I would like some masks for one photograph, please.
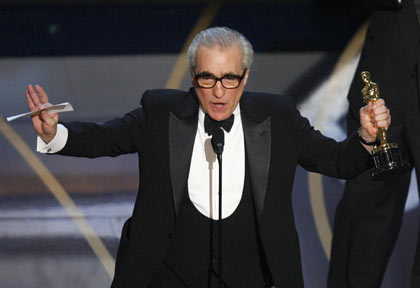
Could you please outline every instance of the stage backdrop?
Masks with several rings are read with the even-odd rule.
[[[365,31],[368,11],[359,7],[326,6],[306,1],[291,3],[285,1],[277,3],[243,4],[192,4],[109,6],[26,6],[2,7],[0,22],[3,40],[0,49],[0,115],[4,117],[28,111],[24,94],[27,84],[41,84],[49,94],[51,103],[71,102],[76,111],[59,115],[62,121],[78,120],[102,122],[138,107],[143,91],[154,88],[171,88],[188,89],[191,83],[184,59],[185,46],[194,32],[207,27],[225,25],[243,32],[253,43],[256,53],[247,90],[275,93],[294,97],[302,114],[309,118],[315,127],[335,139],[343,139],[345,135],[346,94],[356,66]],[[122,224],[131,214],[137,191],[137,163],[135,155],[92,160],[35,154],[36,139],[29,118],[24,118],[9,124],[0,118],[0,287],[68,287],[106,287],[110,285]],[[299,167],[296,174],[293,203],[302,252],[305,287],[326,287],[326,283],[334,212],[343,191],[343,181],[308,173]],[[418,209],[417,184],[412,182],[402,230],[385,276],[383,288],[407,287],[417,237]]]

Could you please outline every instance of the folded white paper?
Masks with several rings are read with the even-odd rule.
[[[31,116],[40,114],[42,110],[47,110],[49,114],[65,112],[71,111],[75,111],[74,110],[71,104],[72,103],[67,102],[64,103],[53,105],[44,109],[40,109],[35,111],[25,113],[13,116],[8,117],[5,119],[9,122],[25,116]]]

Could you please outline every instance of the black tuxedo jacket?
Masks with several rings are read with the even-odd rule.
[[[402,156],[416,166],[417,179],[420,179],[419,166],[420,161],[419,104],[417,83],[419,74],[418,59],[420,40],[420,31],[413,0],[402,0],[400,4],[395,0],[372,0],[366,1],[376,5],[370,21],[359,63],[350,88],[348,96],[350,107],[347,117],[348,132],[353,133],[359,126],[359,110],[363,105],[361,93],[364,84],[360,76],[361,71],[370,71],[373,81],[379,85],[380,93],[392,115],[392,122],[388,130],[388,142],[399,144]],[[408,171],[397,178],[392,178],[381,181],[371,181],[370,177],[363,175],[347,183],[344,195],[337,207],[334,228],[328,287],[379,287],[400,230],[411,172]],[[420,245],[418,245],[416,259],[413,266],[413,280],[412,287],[420,287]]]
[[[407,93],[407,86],[416,64],[420,39],[420,31],[417,19],[413,0],[404,0],[400,3],[396,0],[371,0],[371,2],[376,4],[376,9],[372,16],[366,37],[359,64],[352,82],[348,96],[350,107],[350,112],[348,120],[349,130],[353,131],[358,128],[359,118],[359,109],[364,105],[360,91],[364,85],[359,74],[363,71],[369,71],[372,77],[372,81],[379,84],[381,96],[386,102],[386,106],[390,108],[392,114],[393,122],[389,129],[389,132],[391,140],[402,137],[403,127],[401,118],[404,119],[404,113],[411,112],[406,110],[408,94]]]
[[[140,185],[132,217],[124,225],[116,263],[115,277],[112,284],[112,288],[123,287],[147,287],[164,257],[170,243],[173,232],[176,227],[176,219],[181,200],[186,187],[194,141],[197,129],[199,105],[193,89],[189,92],[170,90],[153,90],[145,92],[142,101],[142,107],[134,110],[124,116],[101,125],[90,123],[65,123],[70,132],[66,147],[59,153],[66,155],[90,157],[115,156],[125,153],[139,153]],[[249,163],[253,195],[260,229],[261,238],[270,269],[277,287],[303,287],[298,236],[295,227],[291,195],[296,166],[299,164],[308,170],[322,173],[333,177],[350,178],[365,170],[369,155],[360,144],[354,135],[343,142],[339,143],[323,136],[312,128],[307,120],[301,116],[285,96],[243,92],[240,103],[241,115],[244,133],[246,151]]]

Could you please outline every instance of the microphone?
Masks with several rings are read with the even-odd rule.
[[[218,283],[218,288],[222,288],[222,156],[224,145],[224,133],[221,127],[217,127],[210,132],[212,136],[211,141],[214,151],[217,155],[219,166],[219,207],[218,220],[219,218],[218,225]]]
[[[224,133],[223,131],[220,127],[215,129],[212,132],[212,136],[211,141],[214,152],[217,154],[218,158],[222,156],[224,145]]]

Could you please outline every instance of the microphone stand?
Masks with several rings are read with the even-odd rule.
[[[224,131],[220,128],[218,128],[213,131],[211,141],[214,151],[217,155],[219,166],[219,207],[218,220],[219,218],[218,227],[218,288],[222,288],[222,157],[224,142]]]
[[[218,281],[218,288],[222,288],[222,153],[218,153],[217,157],[219,165],[219,207],[218,220],[219,218],[218,233],[219,237],[218,238],[218,248],[219,246],[218,253],[218,276],[219,274]]]

